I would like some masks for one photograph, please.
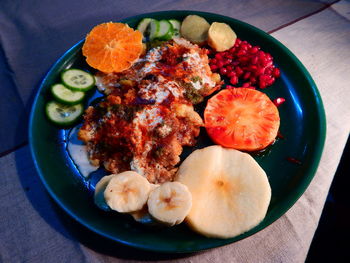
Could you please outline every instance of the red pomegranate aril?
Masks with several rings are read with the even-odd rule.
[[[251,62],[253,64],[257,64],[258,62],[258,58],[259,57],[256,56],[252,57]]]
[[[222,68],[224,65],[223,61],[221,60],[219,60],[216,64],[218,68]]]
[[[231,78],[237,75],[236,74],[236,73],[232,71],[230,71],[227,73],[227,77]]]
[[[210,67],[211,70],[214,71],[218,69],[218,66],[213,64],[211,64]]]
[[[218,60],[215,58],[214,58],[209,61],[211,62],[209,63],[216,64]]]
[[[234,85],[238,83],[238,79],[237,76],[234,76],[230,78],[230,82],[233,86]]]
[[[247,71],[249,72],[245,72],[243,76],[243,79],[248,79],[250,77],[251,73],[252,72]]]
[[[269,85],[269,86],[273,84],[275,80],[275,78],[271,76],[269,76],[269,78],[267,80],[267,85]]]
[[[277,107],[284,103],[285,101],[285,99],[281,97],[274,99],[273,102]]]
[[[255,84],[257,80],[256,79],[254,76],[251,76],[249,79],[252,84]]]
[[[239,61],[244,64],[246,64],[250,59],[250,58],[246,56],[243,56],[239,58]]]
[[[252,47],[249,51],[249,53],[254,54],[258,52],[260,50],[256,47]]]
[[[222,58],[222,54],[221,53],[217,53],[216,52],[215,57],[217,60],[221,60]]]
[[[240,62],[238,61],[234,61],[233,60],[232,65],[235,66],[239,65]]]
[[[244,83],[243,83],[242,87],[245,88],[249,87],[250,86],[250,82],[246,82]]]
[[[261,67],[260,67],[255,71],[255,75],[257,76],[261,76],[260,75],[264,74],[265,68]]]
[[[220,68],[220,74],[222,75],[226,75],[227,73],[227,69],[223,67],[224,68]]]
[[[276,78],[280,77],[280,70],[278,68],[274,68],[272,72],[272,75]]]
[[[252,72],[253,72],[257,71],[258,67],[256,65],[253,65],[249,66],[248,70]]]
[[[229,71],[229,72],[233,70],[233,66],[229,65],[225,68]]]
[[[271,75],[273,70],[271,67],[266,67],[264,71],[264,74],[269,75]]]
[[[226,59],[223,61],[225,65],[231,64],[232,63],[232,59]]]
[[[241,41],[242,42],[238,37],[235,42],[235,45],[240,45]]]
[[[237,66],[235,69],[236,74],[239,76],[241,76],[243,74],[243,70],[239,67]]]
[[[240,50],[237,54],[238,57],[242,57],[242,56],[246,55],[247,52],[244,50]]]

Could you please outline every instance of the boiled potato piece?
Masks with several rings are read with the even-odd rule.
[[[210,24],[202,17],[195,15],[189,15],[183,20],[180,31],[181,35],[181,36],[194,43],[199,44],[200,44],[206,41],[208,36],[208,30],[210,26]]]
[[[221,52],[229,49],[234,45],[237,38],[236,34],[235,33],[231,28],[230,26],[224,23],[213,22],[208,31],[208,44],[214,49],[219,52]]]

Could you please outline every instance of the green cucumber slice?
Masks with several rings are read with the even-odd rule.
[[[172,38],[174,33],[174,30],[172,24],[167,20],[160,20],[159,23],[159,31],[157,35],[157,38],[161,40],[168,40]]]
[[[51,101],[46,104],[46,113],[49,120],[58,125],[62,126],[66,126],[70,125],[74,123],[79,119],[82,114],[84,109],[82,104],[70,105],[61,104],[61,103],[55,101]]]
[[[78,69],[68,69],[64,71],[63,71],[61,75],[61,79],[64,85],[70,89],[76,91],[87,91],[94,87],[95,83],[95,79],[93,75],[85,71]]]
[[[85,95],[85,93],[81,91],[74,91],[70,89],[69,89],[62,84],[56,84],[52,86],[51,91],[55,99],[60,102],[65,104],[72,105],[79,103],[84,99]]]
[[[176,37],[179,37],[180,35],[181,22],[175,19],[169,19],[171,20],[167,20],[172,24],[174,31],[174,35],[172,36]]]
[[[139,23],[137,27],[138,32],[139,30],[145,37],[146,30],[147,32],[148,27],[153,19],[151,18],[146,18],[142,19]]]
[[[154,19],[153,18],[149,25],[149,36],[150,40],[152,40],[158,37],[160,26],[159,21],[158,21]]]

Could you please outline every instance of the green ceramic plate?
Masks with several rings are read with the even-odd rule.
[[[29,139],[32,153],[38,173],[50,194],[65,211],[83,225],[101,235],[127,245],[148,250],[167,252],[192,252],[220,246],[237,241],[254,234],[269,225],[283,215],[297,200],[303,193],[312,179],[318,166],[324,144],[326,128],[325,116],[321,98],[315,84],[307,71],[297,58],[284,46],[277,40],[260,30],[250,25],[232,18],[210,13],[190,11],[168,11],[141,15],[122,20],[134,28],[143,17],[151,17],[157,19],[168,19],[172,18],[182,20],[186,15],[197,14],[204,17],[210,22],[218,21],[228,23],[236,32],[238,37],[260,47],[273,55],[275,64],[281,69],[282,75],[272,86],[264,90],[271,99],[282,97],[286,98],[286,102],[280,108],[281,125],[280,130],[286,139],[279,139],[264,155],[254,157],[267,173],[272,189],[272,199],[266,217],[258,226],[243,234],[230,239],[210,239],[194,233],[184,224],[170,228],[153,229],[137,223],[129,217],[115,213],[105,213],[94,206],[92,198],[92,190],[97,181],[96,176],[91,180],[84,180],[68,156],[66,149],[66,141],[67,131],[56,127],[47,120],[44,109],[50,86],[59,80],[59,73],[70,66],[90,70],[81,54],[82,40],[65,53],[52,67],[42,82],[34,102],[30,118]],[[203,131],[199,141],[199,148],[211,144]],[[287,161],[288,156],[301,160],[301,165]],[[187,154],[194,149],[187,149]]]

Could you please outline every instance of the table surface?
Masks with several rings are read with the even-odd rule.
[[[304,262],[320,217],[325,200],[350,130],[349,84],[350,80],[350,2],[345,0],[337,1],[304,1],[282,0],[216,1],[186,0],[145,1],[84,0],[78,1],[34,1],[6,0],[0,2],[0,88],[1,92],[0,101],[0,159],[2,191],[0,195],[0,262],[85,262],[158,261],[162,260],[188,262]],[[325,146],[320,165],[314,178],[307,190],[294,206],[282,217],[264,230],[248,238],[233,244],[199,253],[174,255],[145,252],[121,246],[103,238],[85,229],[68,216],[54,203],[45,190],[35,170],[27,142],[27,129],[29,112],[40,82],[52,64],[70,47],[84,37],[89,30],[98,23],[117,20],[142,13],[163,10],[194,10],[212,12],[232,17],[249,23],[269,33],[283,43],[297,56],[310,72],[318,87],[324,103],[327,120],[327,134]]]

